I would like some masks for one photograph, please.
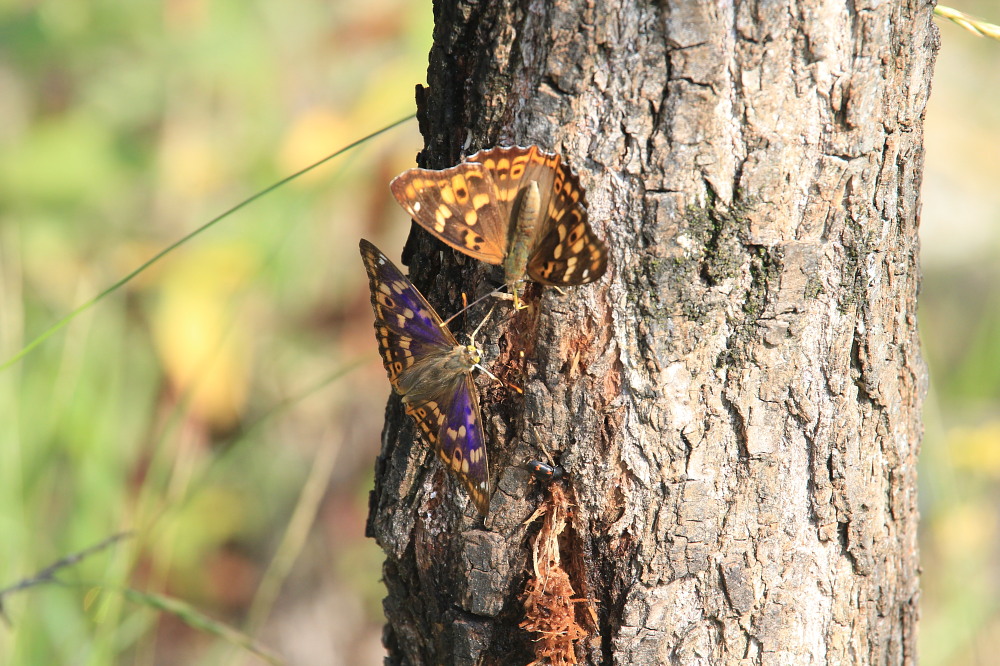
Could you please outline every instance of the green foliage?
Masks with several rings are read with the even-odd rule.
[[[127,528],[136,536],[66,567],[52,581],[3,595],[3,608],[14,630],[0,628],[0,662],[6,664],[228,663],[226,652],[258,648],[241,628],[264,580],[281,595],[255,610],[263,632],[287,650],[293,618],[320,606],[345,628],[334,641],[339,654],[368,654],[379,646],[381,553],[364,535],[364,519],[387,384],[376,357],[356,240],[363,234],[398,252],[407,229],[389,203],[387,176],[411,164],[419,143],[414,122],[249,205],[124,282],[0,373],[0,589],[31,578],[46,564]],[[282,4],[272,2],[124,3],[97,1],[60,6],[38,3],[0,9],[0,201],[0,365],[53,325],[178,240],[250,194],[413,111],[413,85],[423,80],[430,35],[430,7],[390,0],[349,7],[341,3]],[[322,457],[327,474],[311,482],[322,491],[307,503],[303,487]],[[285,567],[271,568],[280,543]]]

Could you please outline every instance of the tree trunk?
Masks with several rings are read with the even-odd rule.
[[[916,469],[926,377],[917,334],[919,188],[923,165],[923,117],[937,44],[931,4],[913,0],[861,3],[809,0],[788,4],[626,0],[490,1],[437,0],[427,88],[418,90],[419,120],[426,143],[420,166],[443,169],[478,148],[515,143],[557,150],[581,177],[591,222],[610,247],[610,271],[598,284],[565,290],[529,288],[530,310],[499,309],[481,336],[493,371],[524,387],[523,397],[480,378],[494,495],[485,524],[409,422],[396,398],[391,398],[368,530],[385,550],[388,664],[526,664],[537,658],[596,664],[724,663],[907,663],[915,660],[918,583]],[[500,272],[453,252],[418,229],[404,254],[415,282],[444,315],[456,311],[460,292],[483,293]],[[537,582],[535,568],[554,554],[567,579],[576,628],[569,656],[547,652],[560,637],[527,631],[539,609],[524,591]],[[568,476],[547,487],[524,470],[525,460],[549,461],[548,450]]]

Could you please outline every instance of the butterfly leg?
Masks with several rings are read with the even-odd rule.
[[[524,390],[520,387],[512,383],[499,378],[480,364],[476,364],[474,367],[478,369],[493,380],[501,385],[513,390],[522,395]]]
[[[519,310],[526,309],[528,306],[521,301],[519,297],[519,293],[516,285],[512,285],[513,299],[513,306],[516,311]]]
[[[510,290],[510,294],[495,292],[496,297],[506,300],[512,300],[515,311],[527,309],[529,306],[520,299],[519,292],[517,286],[517,282],[512,282],[507,285]]]
[[[473,301],[463,306],[463,308],[442,322],[441,326],[446,327],[452,321],[466,311],[490,297],[494,297],[502,299],[510,299],[512,298],[510,294],[504,294],[498,290],[504,287],[500,287],[477,298]],[[466,297],[463,291],[463,303],[465,303]]]
[[[474,338],[479,332],[483,326],[493,313],[495,306],[490,308],[490,309],[482,320],[470,336],[470,346],[475,346]]]
[[[477,368],[493,380],[502,385],[514,390],[519,394],[523,394],[523,389],[512,383],[501,379],[488,370],[482,364],[478,363],[473,367]],[[475,336],[477,335],[482,327],[492,314],[495,308],[494,305],[469,337],[469,348],[477,357],[481,355],[474,341]]]

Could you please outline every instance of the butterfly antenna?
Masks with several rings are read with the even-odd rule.
[[[476,299],[442,322],[441,326],[443,327],[447,326],[450,322],[462,314],[469,309],[480,303],[488,298],[497,294],[502,290],[506,288],[506,284]]]
[[[476,328],[469,337],[470,345],[475,346],[475,337],[479,332],[483,326],[490,317],[495,309],[495,305],[490,308],[490,309],[482,320]],[[478,302],[486,296],[476,300],[474,303]]]
[[[482,364],[476,364],[475,367],[492,379],[498,383],[512,389],[518,393],[523,394],[522,388],[510,382],[501,379],[488,370]],[[470,346],[476,347],[475,341],[475,337],[490,317],[494,311],[496,306],[494,304],[490,309],[486,315],[469,337]],[[489,294],[477,300],[480,300],[492,294]]]

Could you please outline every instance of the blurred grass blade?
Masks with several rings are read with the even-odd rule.
[[[70,312],[36,337],[13,356],[0,365],[0,372],[4,371],[19,361],[52,335],[61,329],[80,314],[93,306],[124,285],[165,256],[191,239],[210,228],[225,218],[308,172],[376,137],[414,118],[416,114],[411,114],[357,140],[312,164],[260,191],[232,207],[163,249],[137,268]]]
[[[334,437],[331,445],[320,447],[310,466],[310,472],[301,492],[284,534],[257,591],[246,622],[247,630],[255,634],[273,610],[280,591],[286,582],[294,565],[304,550],[313,526],[320,512],[343,441],[343,437]]]
[[[227,450],[246,438],[246,435],[253,431],[266,421],[283,412],[357,369],[367,363],[368,359],[358,358],[342,366],[293,395],[277,402],[258,414],[229,439],[229,443],[223,445]]]
[[[62,558],[28,578],[6,588],[0,590],[0,616],[7,620],[4,608],[4,597],[10,593],[46,583],[55,582],[55,574],[61,570],[76,564],[87,557],[107,548],[125,538],[132,536],[132,532],[120,532],[105,539],[95,545]]]
[[[937,5],[934,10],[935,14],[951,21],[971,32],[977,35],[991,38],[995,40],[1000,40],[1000,25],[989,23],[968,14],[946,6]]]
[[[257,655],[271,664],[281,665],[285,663],[283,658],[262,646],[245,634],[223,623],[209,617],[189,604],[176,599],[156,594],[140,592],[131,588],[122,590],[127,598],[135,603],[148,606],[157,610],[169,613],[193,628],[212,634],[235,646],[245,649]]]
[[[239,449],[241,443],[247,441],[248,435],[269,420],[349,374],[366,363],[365,359],[356,359],[335,370],[323,378],[295,394],[268,407],[233,434],[218,444],[221,453],[213,458],[208,465],[192,480],[182,496],[177,499],[173,507],[161,507],[150,520],[149,527],[153,526],[161,519],[168,508],[178,508],[183,506],[205,488],[212,479],[213,470],[219,467],[225,459]]]

